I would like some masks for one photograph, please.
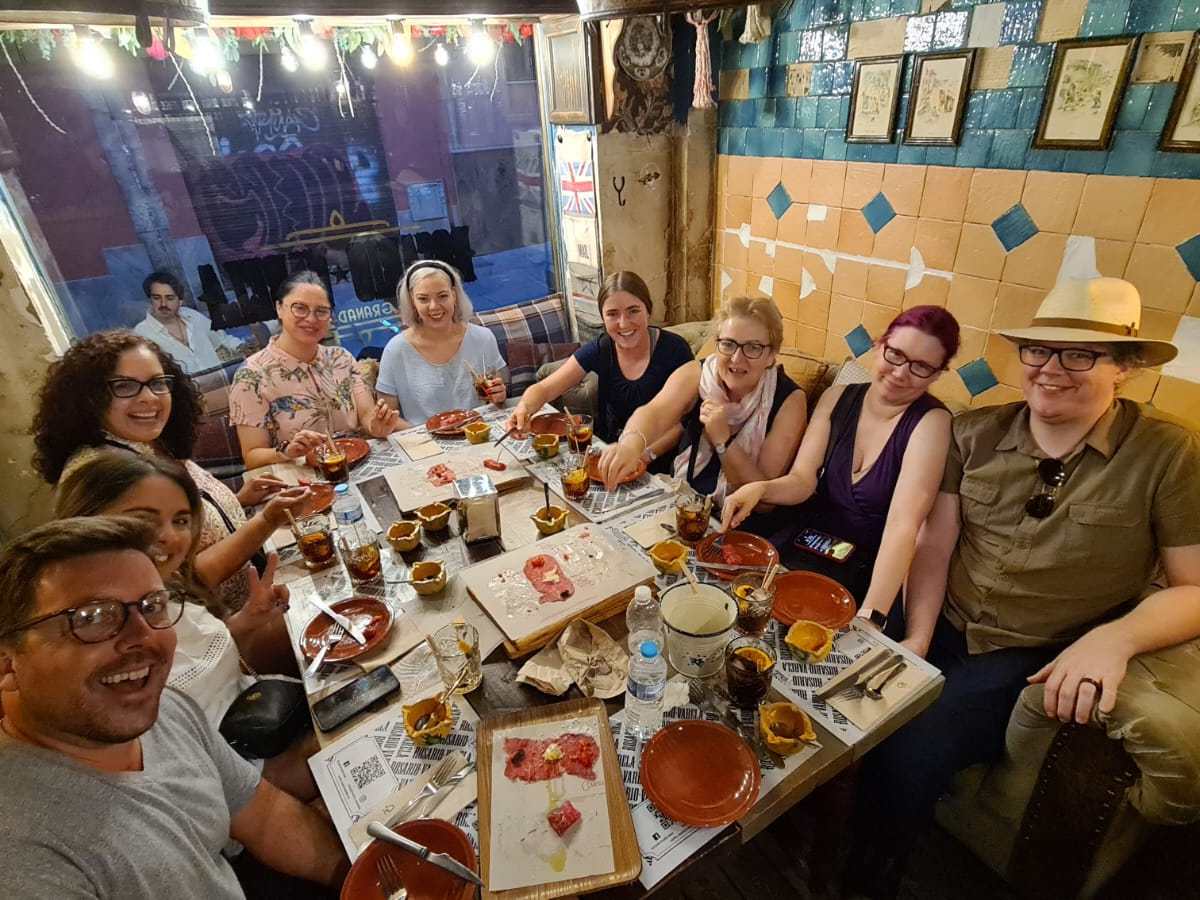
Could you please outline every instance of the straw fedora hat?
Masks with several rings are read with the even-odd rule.
[[[1137,344],[1147,365],[1156,366],[1173,360],[1178,352],[1176,346],[1168,341],[1139,338],[1141,303],[1137,289],[1127,281],[1110,276],[1088,279],[1063,279],[1042,301],[1029,328],[1004,330],[998,333],[1013,342],[1039,341],[1120,344]]]

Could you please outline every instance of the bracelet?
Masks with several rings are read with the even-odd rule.
[[[621,433],[620,440],[623,440],[626,435],[631,432],[634,435],[641,438],[643,442],[643,446],[642,450],[643,452],[649,447],[649,442],[643,433],[638,429],[634,428],[632,429],[627,429]]]

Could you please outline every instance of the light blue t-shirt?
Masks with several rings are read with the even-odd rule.
[[[412,424],[420,424],[435,414],[453,409],[472,409],[480,404],[470,369],[480,372],[488,370],[500,371],[507,366],[499,351],[496,339],[490,329],[469,322],[459,350],[447,363],[439,365],[431,364],[409,343],[407,332],[401,332],[389,341],[382,354],[376,388],[378,392],[397,397],[402,416]]]

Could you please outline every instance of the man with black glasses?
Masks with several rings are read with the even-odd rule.
[[[233,838],[273,869],[332,886],[340,882],[347,864],[335,835],[317,814],[269,784],[208,725],[200,709],[182,693],[165,687],[175,646],[173,626],[182,613],[182,603],[166,591],[147,552],[154,541],[154,527],[140,519],[99,517],[61,520],[31,531],[0,551],[0,687],[5,715],[0,721],[0,858],[4,859],[6,897],[237,898],[244,894],[220,850]]]

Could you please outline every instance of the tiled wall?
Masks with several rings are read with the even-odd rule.
[[[1200,0],[1028,0],[998,4],[935,0],[795,0],[768,40],[750,46],[726,41],[722,53],[717,247],[713,302],[741,293],[771,295],[784,313],[787,345],[835,361],[864,354],[898,310],[920,303],[946,305],[963,325],[963,350],[933,391],[957,406],[979,406],[1019,398],[1020,375],[1015,351],[995,330],[1026,324],[1064,266],[1094,260],[1094,272],[1126,278],[1138,286],[1144,303],[1143,335],[1176,340],[1181,356],[1165,368],[1142,373],[1127,385],[1124,396],[1149,402],[1200,426],[1200,154],[1161,153],[1155,148],[1176,84],[1131,84],[1126,92],[1110,152],[1030,150],[1053,50],[1047,40],[1077,36],[1200,29]],[[899,41],[906,52],[965,46],[980,6],[1002,22],[996,46],[981,48],[978,64],[999,87],[971,91],[961,146],[947,149],[848,143],[844,140],[854,56],[876,54],[883,41]],[[908,109],[905,96],[897,125],[902,129]]]

